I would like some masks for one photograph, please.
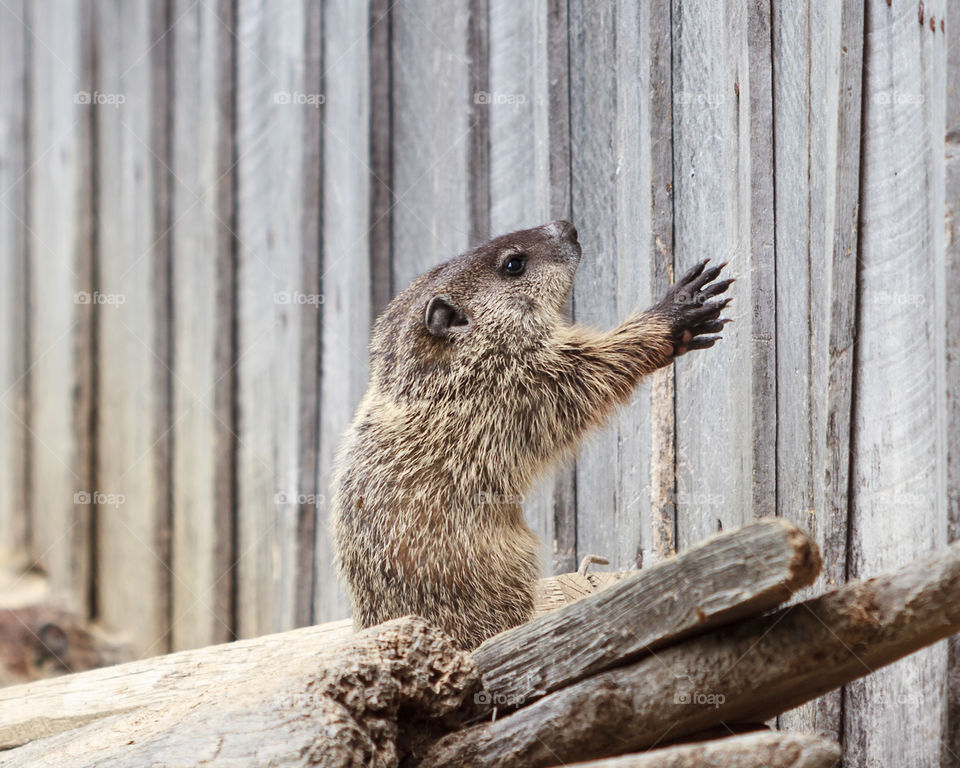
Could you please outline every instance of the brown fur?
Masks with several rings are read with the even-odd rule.
[[[538,540],[525,522],[520,502],[539,474],[573,453],[585,432],[605,421],[617,405],[625,402],[640,379],[688,348],[708,347],[714,340],[697,334],[719,330],[721,302],[702,302],[726,288],[725,282],[682,296],[679,283],[661,303],[605,333],[565,323],[562,312],[581,255],[575,229],[564,221],[499,237],[428,271],[394,299],[376,322],[371,342],[371,381],[342,444],[336,475],[333,524],[339,568],[351,594],[356,624],[365,627],[407,614],[418,614],[440,625],[462,648],[473,648],[488,637],[530,618],[539,574]],[[430,331],[426,313],[438,295],[467,325],[438,323],[439,334]],[[504,274],[503,265],[516,254],[525,254],[527,267],[520,277]],[[702,263],[686,288],[716,277],[719,267],[704,273]]]

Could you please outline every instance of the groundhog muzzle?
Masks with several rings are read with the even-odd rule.
[[[334,482],[333,529],[339,570],[351,596],[356,624],[361,628],[413,613],[439,624],[461,648],[472,649],[488,637],[530,619],[539,574],[539,542],[524,520],[520,502],[538,475],[572,455],[586,431],[603,423],[617,406],[627,401],[641,378],[687,351],[712,346],[726,321],[719,315],[730,299],[718,299],[733,280],[714,282],[724,265],[706,269],[706,260],[685,274],[658,304],[605,332],[566,323],[562,313],[581,255],[576,229],[564,220],[498,237],[429,270],[393,299],[374,325],[369,385],[341,445]]]

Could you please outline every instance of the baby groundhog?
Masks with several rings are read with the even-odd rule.
[[[603,423],[617,405],[626,402],[640,379],[686,351],[713,346],[725,321],[719,315],[730,299],[715,299],[732,281],[714,282],[723,265],[709,269],[701,262],[673,286],[659,303],[606,333],[566,323],[562,313],[581,255],[575,227],[564,220],[498,237],[429,270],[395,298],[377,320],[372,337],[370,383],[341,447],[334,483],[333,529],[340,573],[348,585],[357,626],[366,627],[406,614],[417,614],[439,624],[463,649],[472,649],[488,637],[530,619],[540,570],[538,540],[525,522],[520,502],[539,474],[572,454],[586,431]]]

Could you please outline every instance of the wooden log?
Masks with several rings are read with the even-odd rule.
[[[762,732],[654,750],[648,752],[576,764],[570,768],[757,768],[833,768],[840,756],[840,746],[829,740],[806,734],[779,732]]]
[[[784,520],[769,519],[709,539],[699,546],[637,573],[584,599],[489,639],[474,654],[492,704],[515,706],[527,703],[561,687],[700,631],[768,610],[789,599],[796,590],[812,582],[819,572],[820,560],[816,546],[804,532]]]
[[[330,647],[348,641],[353,632],[349,619],[274,635],[172,654],[48,680],[0,689],[0,749],[16,746],[41,737],[53,735],[105,717],[167,703],[203,691],[216,679],[218,686],[228,686],[234,681],[242,682],[257,676],[302,675],[315,668],[317,656]]]
[[[115,642],[75,613],[53,603],[48,602],[0,610],[0,686],[13,685],[95,668],[124,661],[131,657],[129,649]]]
[[[121,712],[135,711],[189,696],[209,685],[208,671],[216,676],[219,683],[228,684],[233,679],[244,680],[268,670],[278,673],[295,674],[309,670],[312,656],[323,648],[348,641],[353,631],[352,621],[347,619],[278,634],[171,654],[32,684],[0,689],[0,749],[20,745],[34,739],[59,733],[90,721],[109,717]],[[553,582],[562,576],[541,580],[541,591],[549,595],[556,594]],[[115,656],[104,656],[105,662],[115,660]],[[588,574],[592,576],[612,576],[616,574]]]
[[[635,663],[590,677],[491,723],[480,724],[439,740],[422,761],[420,767],[454,765],[464,768],[485,765],[537,767],[606,756],[651,746],[668,735],[676,739],[723,722],[763,721],[848,682],[960,630],[960,542],[890,574],[862,582],[854,582],[824,596],[670,647]]]
[[[455,648],[441,631],[423,620],[413,617],[389,622],[356,635],[346,644],[319,650],[288,642],[310,661],[305,674],[277,677],[277,669],[260,670],[246,679],[234,678],[225,686],[211,668],[203,676],[207,685],[190,696],[143,711],[120,715],[6,753],[0,764],[10,766],[56,765],[65,768],[142,765],[261,766],[366,766],[378,768],[395,767],[409,746],[402,740],[407,733],[455,725],[455,711],[470,712],[469,700],[479,683],[470,655]]]

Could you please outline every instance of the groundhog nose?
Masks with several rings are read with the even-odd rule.
[[[567,240],[573,243],[577,243],[578,233],[576,228],[571,222],[563,220],[558,220],[551,223],[559,238]]]

